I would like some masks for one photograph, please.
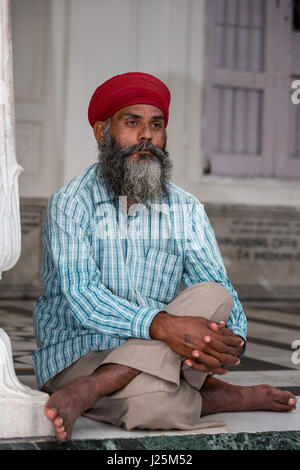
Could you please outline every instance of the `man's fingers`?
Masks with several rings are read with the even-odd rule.
[[[204,352],[199,350],[194,350],[192,353],[193,359],[194,357],[194,362],[202,363],[203,364],[209,369],[214,369],[222,366],[223,364],[222,360],[221,360],[217,357],[215,357],[219,355],[213,350]]]
[[[240,337],[233,333],[230,329],[225,327],[226,323],[223,321],[219,321],[218,324],[214,322],[210,323],[209,328],[214,332],[219,334],[220,335],[225,336],[228,338],[225,340],[226,344],[234,346],[234,345],[239,346],[239,347],[244,346],[244,340]],[[234,339],[234,341],[230,343],[230,340],[228,340],[229,337]]]
[[[216,323],[212,321],[209,325],[209,329],[214,333],[214,337],[225,343],[229,346],[236,346],[236,347],[240,346],[241,339],[227,328],[222,327]]]
[[[223,352],[218,352],[214,349],[208,345],[205,348],[205,353],[214,357],[223,365],[237,365],[241,362],[240,361],[237,357],[236,353],[232,354],[228,354]]]
[[[214,332],[218,334],[220,333],[218,324],[214,322],[213,322],[209,324],[209,328]]]
[[[190,359],[187,359],[185,362],[186,365],[200,372],[208,372],[207,366],[201,363],[196,362]]]
[[[226,324],[224,321],[222,325],[220,321],[219,326],[219,331],[223,333],[222,334],[232,335],[234,333],[228,328],[226,328]]]
[[[204,342],[211,347],[220,353],[225,353],[234,356],[238,355],[237,354],[237,348],[232,346],[229,346],[222,341],[217,340],[216,338],[212,336],[206,335],[204,338]]]
[[[227,373],[227,370],[222,368],[223,367],[218,367],[214,369],[212,369],[208,368],[205,364],[193,361],[194,360],[188,359],[184,363],[193,369],[196,370],[200,372],[206,372],[204,373],[214,374],[223,375]]]
[[[214,338],[224,343],[228,346],[236,347],[240,347],[241,345],[242,339],[237,336],[238,335],[232,334],[226,335],[228,334],[222,334],[222,332],[221,331],[219,335],[214,335]]]

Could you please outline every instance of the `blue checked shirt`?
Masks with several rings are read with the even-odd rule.
[[[195,197],[169,182],[169,199],[159,203],[132,206],[128,215],[122,205],[124,198],[116,200],[100,172],[99,165],[94,163],[76,178],[53,194],[49,202],[43,228],[44,254],[42,272],[44,287],[43,295],[37,299],[34,308],[34,325],[37,347],[33,354],[33,360],[39,387],[55,375],[92,350],[102,350],[116,348],[128,338],[150,339],[149,327],[156,314],[176,297],[180,282],[186,287],[205,281],[217,282],[224,286],[233,297],[234,303],[227,327],[246,340],[246,318],[236,292],[229,281],[213,231],[202,205]]]

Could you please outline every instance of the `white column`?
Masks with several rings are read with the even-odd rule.
[[[18,177],[23,168],[16,162],[15,137],[14,106],[13,88],[12,57],[11,27],[10,23],[9,0],[1,0],[0,3],[0,279],[3,271],[10,269],[14,266],[20,256],[21,248],[20,216],[19,207]]]
[[[15,139],[14,105],[13,88],[11,26],[10,19],[10,7],[9,0],[0,0],[0,280],[2,271],[10,269],[14,266],[20,256],[21,246],[20,214],[19,207],[18,177],[23,168],[16,162]],[[0,328],[0,439],[6,438],[35,437],[54,435],[52,425],[45,415],[43,409],[48,395],[24,386],[18,380],[14,370],[12,352],[10,340],[4,330]]]

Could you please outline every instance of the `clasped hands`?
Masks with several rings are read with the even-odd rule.
[[[150,337],[166,342],[176,353],[185,358],[185,364],[198,371],[222,375],[226,373],[226,366],[231,365],[236,365],[240,363],[239,356],[243,350],[244,340],[225,327],[225,322],[216,322],[210,321],[202,317],[182,316],[174,316],[164,312],[160,312],[154,319],[150,327]]]
[[[226,323],[222,321],[223,322],[210,322],[208,327],[213,331],[204,336],[203,341],[207,347],[193,350],[192,355],[193,359],[186,359],[185,364],[196,370],[211,373],[215,373],[221,375],[227,372],[224,366],[231,365],[237,365],[241,362],[238,357],[242,352],[244,345],[244,340],[225,327]],[[189,341],[187,337],[185,341]]]

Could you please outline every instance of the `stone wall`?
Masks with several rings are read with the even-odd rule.
[[[231,281],[238,292],[241,299],[263,299],[300,300],[300,211],[294,208],[235,205],[216,205],[208,204],[204,206],[215,231],[219,246]]]

